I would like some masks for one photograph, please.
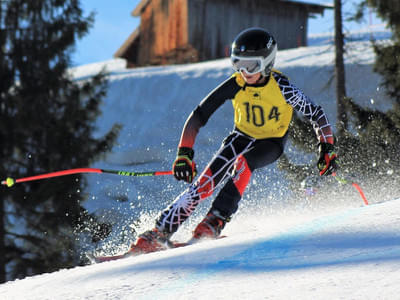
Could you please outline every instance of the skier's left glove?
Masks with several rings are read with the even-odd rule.
[[[330,175],[336,171],[337,167],[337,165],[336,160],[337,156],[334,150],[334,146],[332,144],[328,143],[320,143],[319,147],[319,151],[320,157],[318,161],[317,166],[320,172],[319,173],[321,176],[326,175]]]
[[[195,162],[193,160],[194,156],[194,152],[193,149],[186,147],[180,147],[178,150],[177,156],[173,164],[173,171],[174,177],[178,180],[183,180],[189,183],[191,183],[196,175],[197,175],[197,171]]]

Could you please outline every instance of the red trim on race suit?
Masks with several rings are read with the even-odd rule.
[[[233,181],[235,185],[241,196],[243,195],[244,191],[246,188],[250,179],[252,173],[250,169],[244,156],[240,155],[235,165],[235,174],[233,178]]]

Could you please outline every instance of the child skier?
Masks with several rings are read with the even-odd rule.
[[[192,239],[217,238],[226,224],[237,210],[239,202],[254,170],[269,165],[278,159],[283,152],[289,124],[292,118],[293,109],[299,111],[312,123],[319,141],[319,151],[320,157],[317,165],[321,175],[331,174],[336,168],[336,156],[333,145],[334,141],[330,124],[322,108],[311,101],[280,72],[272,68],[274,64],[277,48],[276,40],[266,31],[260,28],[250,28],[240,33],[233,42],[231,52],[231,60],[235,73],[205,97],[188,118],[184,126],[178,147],[177,156],[173,165],[174,176],[178,180],[183,180],[191,184],[174,202],[161,213],[156,221],[155,228],[140,235],[135,244],[131,246],[130,253],[146,253],[169,248],[169,238],[193,212],[199,203],[211,195],[219,184],[226,182],[213,202],[211,208],[206,216],[194,230]],[[218,151],[196,181],[192,183],[196,173],[193,148],[199,129],[205,125],[212,114],[227,100],[231,100],[234,108],[234,128],[230,135],[226,137]]]

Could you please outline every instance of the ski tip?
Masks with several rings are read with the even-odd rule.
[[[111,261],[117,260],[125,258],[132,256],[135,256],[140,254],[142,253],[133,253],[128,251],[122,254],[112,255],[98,255],[91,253],[87,253],[86,256],[90,264],[96,264]]]
[[[112,257],[104,256],[98,256],[92,253],[86,253],[86,261],[88,265],[91,265],[101,263],[106,261],[111,260]]]
[[[85,253],[86,263],[89,265],[98,263],[96,261],[96,258],[94,254],[92,253]]]

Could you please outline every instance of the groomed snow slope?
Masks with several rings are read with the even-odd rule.
[[[97,299],[291,299],[398,299],[400,291],[400,216],[400,199],[383,203],[360,207],[355,207],[324,214],[287,212],[268,217],[260,215],[255,218],[243,216],[236,220],[227,231],[227,238],[186,247],[121,260],[56,272],[7,283],[0,286],[0,298],[8,300],[15,299]],[[254,229],[248,232],[241,232],[241,222]]]

